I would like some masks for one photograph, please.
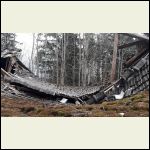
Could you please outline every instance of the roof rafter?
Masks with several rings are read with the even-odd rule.
[[[121,49],[133,46],[137,44],[142,43],[145,41],[143,40],[140,40],[136,41],[122,45],[120,45],[119,44],[118,49]]]
[[[149,41],[149,37],[147,36],[136,33],[119,33],[122,34],[133,37],[140,39],[146,40]]]

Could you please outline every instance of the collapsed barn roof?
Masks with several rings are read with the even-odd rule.
[[[91,95],[96,93],[100,91],[100,85],[99,87],[91,88],[93,87],[85,88],[77,88],[77,89],[74,87],[58,87],[55,85],[46,83],[41,81],[34,78],[20,77],[22,76],[13,75],[10,73],[5,73],[4,69],[3,72],[4,73],[8,76],[9,76],[9,81],[13,84],[21,86],[23,86],[32,90],[36,91],[50,95],[56,96],[60,96],[68,98],[79,98]],[[133,57],[126,63],[126,67],[129,68],[134,64],[134,66],[140,62],[144,56],[148,53],[149,53],[149,49],[145,49]],[[18,63],[20,65],[25,69],[31,72],[16,56],[16,53],[14,52],[10,52],[7,50],[4,52],[3,52],[1,57],[5,58],[10,57],[16,57],[16,60]],[[128,33],[123,33],[123,34],[137,38],[143,42],[149,43],[149,37],[145,35],[134,34]],[[104,91],[109,92],[112,88],[115,85],[119,83],[119,80],[116,81],[107,87],[105,87]],[[146,74],[147,77],[147,72],[150,72],[147,70],[145,74],[145,67],[144,70],[142,73],[144,72],[144,76],[137,75],[135,72],[136,76],[140,76],[138,80],[139,82],[141,77],[144,77],[145,79],[143,80],[147,85],[147,80],[148,82],[149,78],[150,77],[146,78],[145,77]],[[131,43],[125,46],[121,46],[124,48],[138,43],[134,42],[134,43],[135,44]],[[146,59],[146,67],[149,66],[149,62],[147,58]],[[143,86],[141,89],[147,88],[147,86]],[[129,82],[128,78],[126,78],[127,82]],[[135,87],[135,90],[137,90],[137,87]],[[126,89],[130,87],[130,86],[126,88]]]
[[[68,98],[76,98],[81,97],[85,95],[89,95],[93,93],[94,93],[99,90],[99,87],[98,86],[92,87],[85,87],[87,88],[79,87],[81,88],[77,87],[71,87],[67,86],[63,87],[57,87],[56,85],[47,83],[43,81],[40,81],[36,79],[29,77],[31,78],[23,78],[16,75],[15,76],[14,75],[10,81],[12,83],[18,85],[16,84],[21,85],[22,85],[31,89],[33,89],[40,92],[54,96],[56,95],[57,96],[62,96]]]
[[[71,98],[76,99],[74,98],[82,97],[86,95],[89,95],[98,91],[99,91],[99,87],[98,86],[85,88],[79,88],[67,87],[67,85],[64,89],[64,87],[58,87],[55,85],[44,82],[43,83],[40,79],[34,78],[35,77],[25,75],[23,76],[20,74],[15,74],[15,75],[10,72],[9,72],[1,67],[1,72],[2,74],[7,76],[5,79],[11,83],[12,84],[13,84],[25,87],[29,89],[34,92],[44,93],[48,95],[57,96],[65,97],[67,98]],[[6,50],[1,53],[1,58],[15,58],[15,60],[23,69],[27,70],[31,73],[32,73],[29,68],[26,67],[16,56],[17,52],[16,51],[12,51]],[[10,78],[7,78],[8,77]]]

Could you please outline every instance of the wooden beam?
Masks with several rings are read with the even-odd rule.
[[[141,39],[145,39],[143,40],[149,41],[149,37],[147,36],[136,33],[120,33],[122,34],[136,38]]]
[[[129,67],[130,66],[144,55],[148,53],[149,51],[149,49],[145,50],[144,50],[139,53],[130,59],[125,63],[125,67]]]
[[[4,69],[7,71],[8,71],[9,64],[10,60],[10,57],[4,59],[6,59],[6,64]]]
[[[12,58],[10,58],[8,62],[7,69],[7,70],[5,71],[10,72],[12,68]]]
[[[1,67],[1,73],[10,77],[13,78],[13,76],[12,76],[3,69]]]
[[[120,45],[119,44],[118,49],[121,49],[133,46],[137,44],[142,43],[145,41],[143,40],[140,40],[136,41],[122,45]]]
[[[116,71],[116,62],[117,56],[118,42],[118,33],[115,33],[114,42],[114,48],[113,53],[112,66],[110,78],[110,80],[112,83],[115,79]]]
[[[17,62],[19,65],[21,67],[27,70],[31,73],[33,74],[33,72],[28,68],[16,57]]]

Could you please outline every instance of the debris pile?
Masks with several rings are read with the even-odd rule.
[[[20,93],[15,87],[12,86],[14,85],[11,85],[8,83],[1,80],[1,95],[8,95],[6,96],[18,95],[19,97]]]

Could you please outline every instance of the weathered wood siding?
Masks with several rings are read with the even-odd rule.
[[[135,94],[140,91],[142,91],[146,89],[149,89],[149,53],[147,57],[145,60],[145,62],[141,62],[141,64],[140,61],[142,61],[142,57],[139,61],[140,62],[137,62],[138,63],[134,65],[133,64],[132,68],[137,68],[138,66],[137,64],[138,64],[139,63],[139,66],[141,66],[143,67],[139,68],[139,70],[135,71],[134,72],[127,80],[126,88],[125,88],[126,90],[130,88],[132,88],[132,93],[130,94]]]

